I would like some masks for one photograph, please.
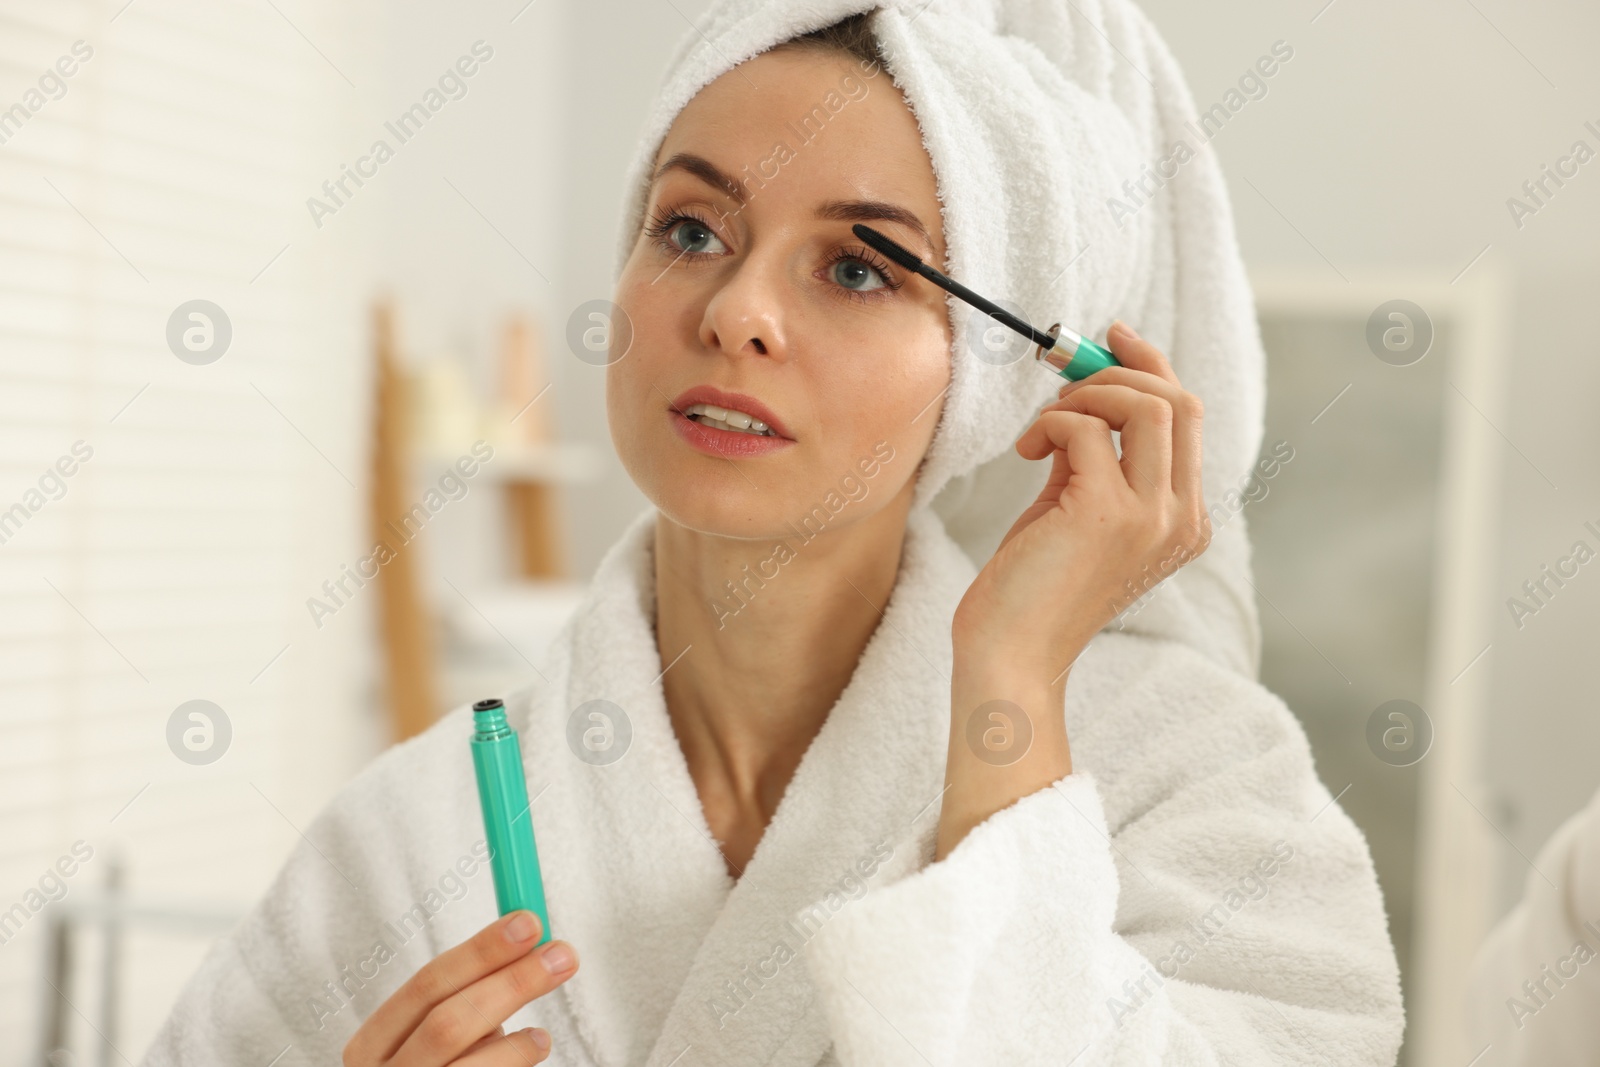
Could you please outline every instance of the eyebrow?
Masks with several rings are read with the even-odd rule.
[[[652,177],[652,183],[659,180],[668,172],[675,169],[684,171],[698,177],[707,184],[717,188],[743,206],[747,201],[735,181],[712,162],[698,155],[680,152],[673,155],[657,169]]]
[[[864,199],[826,201],[816,211],[817,219],[850,222],[885,221],[896,222],[918,233],[932,253],[935,246],[929,231],[916,214],[898,205],[883,201]],[[706,158],[690,153],[675,153],[654,172],[652,183],[671,170],[681,170],[693,175],[732,198],[743,207],[748,202],[738,183],[719,167]]]

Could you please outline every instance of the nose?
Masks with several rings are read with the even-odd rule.
[[[783,266],[774,255],[749,254],[733,267],[723,283],[712,295],[706,306],[699,332],[700,341],[709,349],[718,349],[729,355],[758,355],[780,360],[788,358],[783,323],[783,309],[786,296]]]

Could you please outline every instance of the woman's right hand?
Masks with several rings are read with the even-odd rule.
[[[550,1034],[533,1027],[504,1035],[500,1025],[518,1009],[555,988],[577,971],[577,957],[568,943],[554,940],[530,952],[540,935],[540,921],[530,912],[521,909],[501,917],[465,941],[427,963],[368,1017],[343,1049],[343,1067],[501,1067],[519,1067],[544,1060],[549,1054]]]

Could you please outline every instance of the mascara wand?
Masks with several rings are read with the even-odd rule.
[[[1047,364],[1061,376],[1072,381],[1080,380],[1105,367],[1120,365],[1119,361],[1104,347],[1055,323],[1048,331],[1042,331],[927,264],[921,258],[883,234],[863,224],[856,224],[851,228],[857,237],[904,268],[918,274],[1037,344],[1033,358]]]

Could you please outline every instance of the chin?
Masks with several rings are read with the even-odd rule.
[[[690,466],[648,486],[640,486],[658,510],[677,525],[704,535],[768,544],[784,541],[796,552],[817,537],[865,525],[879,526],[893,514],[900,523],[908,509],[915,485],[914,479],[894,481],[884,478],[871,487],[858,480],[844,485],[815,469],[801,475],[768,471],[766,480],[760,467],[747,467],[745,471],[760,488],[751,485],[743,475],[723,464],[727,476],[712,477]]]
[[[760,540],[795,537],[788,521],[797,507],[783,492],[765,487],[759,470],[744,472],[758,483],[754,486],[729,464],[714,460],[723,471],[708,471],[696,455],[685,459],[667,460],[656,469],[659,476],[650,485],[635,483],[658,510],[677,525],[702,534],[739,539]]]

